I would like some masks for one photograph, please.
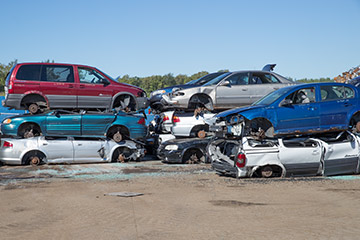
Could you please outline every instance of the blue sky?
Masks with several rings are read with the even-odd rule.
[[[20,62],[44,61],[48,59],[58,62],[83,64],[94,66],[114,77],[127,74],[141,77],[153,75],[163,75],[168,73],[189,75],[202,71],[214,72],[223,69],[228,69],[232,71],[250,69],[261,69],[266,63],[277,63],[275,71],[285,76],[298,79],[307,78],[334,77],[351,68],[360,65],[360,30],[360,0],[307,0],[297,1],[275,0],[271,1],[259,0],[225,0],[221,1],[205,0],[184,0],[180,1],[162,0],[104,0],[100,1],[86,0],[63,0],[59,1],[39,0],[2,0],[1,5],[1,14],[0,63],[6,64],[16,59]]]

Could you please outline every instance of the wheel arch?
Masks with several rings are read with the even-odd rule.
[[[136,96],[133,94],[129,92],[119,92],[115,94],[112,98],[112,99],[111,103],[110,108],[114,108],[114,104],[119,97],[123,95],[129,95],[134,101],[136,109],[138,108],[138,104],[136,100]]]
[[[26,100],[31,98],[35,98],[39,100],[45,100],[46,104],[50,107],[49,101],[47,97],[47,96],[42,93],[38,91],[29,91],[25,93],[20,102],[20,107],[27,107],[23,104],[25,104]]]
[[[182,162],[183,162],[185,155],[188,151],[195,150],[200,152],[205,158],[205,162],[206,160],[206,153],[202,149],[198,147],[191,146],[187,148],[186,148],[183,150],[181,155],[183,156],[181,158]]]
[[[250,177],[253,177],[255,175],[259,175],[258,173],[261,169],[262,168],[266,167],[267,166],[279,168],[281,171],[281,175],[279,176],[284,177],[286,174],[286,170],[282,163],[264,163],[266,164],[255,165],[257,166],[253,167],[250,173]]]
[[[130,132],[129,128],[124,125],[118,124],[114,125],[109,126],[106,132],[106,137],[109,137],[109,135],[111,132],[112,131],[115,129],[119,130],[120,129],[125,130],[126,136],[129,137],[130,137]]]
[[[192,103],[191,102],[192,99],[196,97],[204,98],[208,98],[209,99],[212,106],[214,106],[214,102],[210,95],[209,95],[205,93],[197,93],[193,94],[189,99],[188,102],[188,108],[190,108]]]
[[[38,154],[43,157],[42,162],[47,162],[46,159],[47,159],[47,155],[42,151],[38,149],[30,149],[25,152],[23,152],[20,159],[21,159],[21,165],[29,164],[27,162],[26,164],[27,157],[28,157],[32,154],[34,154],[32,153]]]
[[[30,121],[25,121],[21,123],[17,129],[17,135],[19,135],[20,131],[25,125],[32,124],[36,125],[40,130],[42,134],[44,131],[44,130],[38,123]]]

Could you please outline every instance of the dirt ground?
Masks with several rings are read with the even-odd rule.
[[[212,172],[201,169],[197,171],[188,171],[188,169],[197,168],[192,166],[180,167],[174,164],[172,174],[159,175],[140,174],[129,177],[104,179],[80,178],[60,178],[54,177],[34,179],[30,181],[3,182],[0,186],[0,239],[211,239],[359,239],[360,231],[360,177],[356,176],[347,180],[334,178],[256,179],[235,179],[219,176]],[[130,192],[143,193],[143,196],[127,197],[108,196],[103,194],[115,192]],[[9,176],[8,168],[2,166],[0,180]],[[135,169],[123,171],[129,173],[136,173]],[[9,168],[14,172],[19,170]]]

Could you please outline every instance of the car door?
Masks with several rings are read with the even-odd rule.
[[[327,142],[327,149],[324,160],[324,175],[329,176],[329,175],[350,174],[356,173],[358,171],[359,157],[359,142],[357,138],[352,134],[346,133],[348,132],[343,132],[341,137],[337,140],[332,142]]]
[[[281,88],[285,86],[285,84],[281,83],[276,77],[269,73],[257,72],[252,72],[251,74],[251,78],[249,87],[251,95],[250,98],[251,103],[255,102],[269,93]]]
[[[109,125],[115,120],[116,116],[115,114],[111,113],[103,114],[87,112],[86,114],[82,114],[81,121],[81,131],[82,135],[87,136],[104,136],[106,130]]]
[[[79,81],[79,89],[77,93],[78,97],[78,108],[104,108],[109,109],[111,105],[113,91],[110,85],[110,83],[100,72],[95,70],[96,69],[82,67],[78,67],[77,70]]]
[[[319,104],[316,100],[316,96],[315,87],[307,87],[295,91],[289,94],[280,105],[276,107],[275,112],[277,119],[275,130],[277,134],[296,133],[296,132],[303,133],[319,130],[320,121],[319,112]],[[288,104],[283,104],[286,100]],[[305,93],[305,97],[303,100],[304,95]]]
[[[342,85],[324,85],[320,87],[321,100],[320,105],[320,128],[324,130],[334,128],[347,129],[349,124],[348,120],[348,116],[349,112],[354,112],[357,105],[357,100],[353,89]]]
[[[74,163],[83,163],[98,162],[102,162],[106,160],[106,158],[103,158],[102,151],[106,151],[101,149],[104,147],[105,140],[98,139],[92,138],[82,138],[76,137],[71,141],[73,142],[74,150]]]
[[[65,65],[42,65],[40,87],[40,91],[45,94],[48,99],[50,108],[77,108],[77,95],[76,85],[74,81],[73,67]]]
[[[50,163],[72,163],[73,161],[73,157],[74,151],[72,141],[67,138],[69,137],[54,137],[42,136],[44,137],[39,138],[39,147],[45,154],[46,152],[47,162]]]
[[[45,131],[46,131],[45,135],[62,135],[77,136],[81,135],[81,115],[79,114],[61,110],[57,110],[52,113],[46,116],[45,127]]]
[[[216,95],[216,102],[215,104],[217,108],[230,108],[243,106],[250,105],[251,101],[251,94],[249,86],[249,72],[243,72],[239,73],[235,73],[226,78],[217,85],[215,90],[216,92],[215,97]],[[230,83],[224,85],[224,81],[228,81]]]
[[[322,144],[319,140],[313,139],[309,139],[300,138],[296,139],[279,139],[279,157],[280,161],[284,166],[286,170],[286,176],[314,176],[321,173],[322,146]]]

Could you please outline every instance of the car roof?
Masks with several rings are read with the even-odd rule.
[[[36,62],[25,62],[21,63],[17,63],[16,65],[55,65],[70,66],[87,67],[96,68],[88,65],[77,64],[67,63],[54,63],[56,62],[52,63]]]

